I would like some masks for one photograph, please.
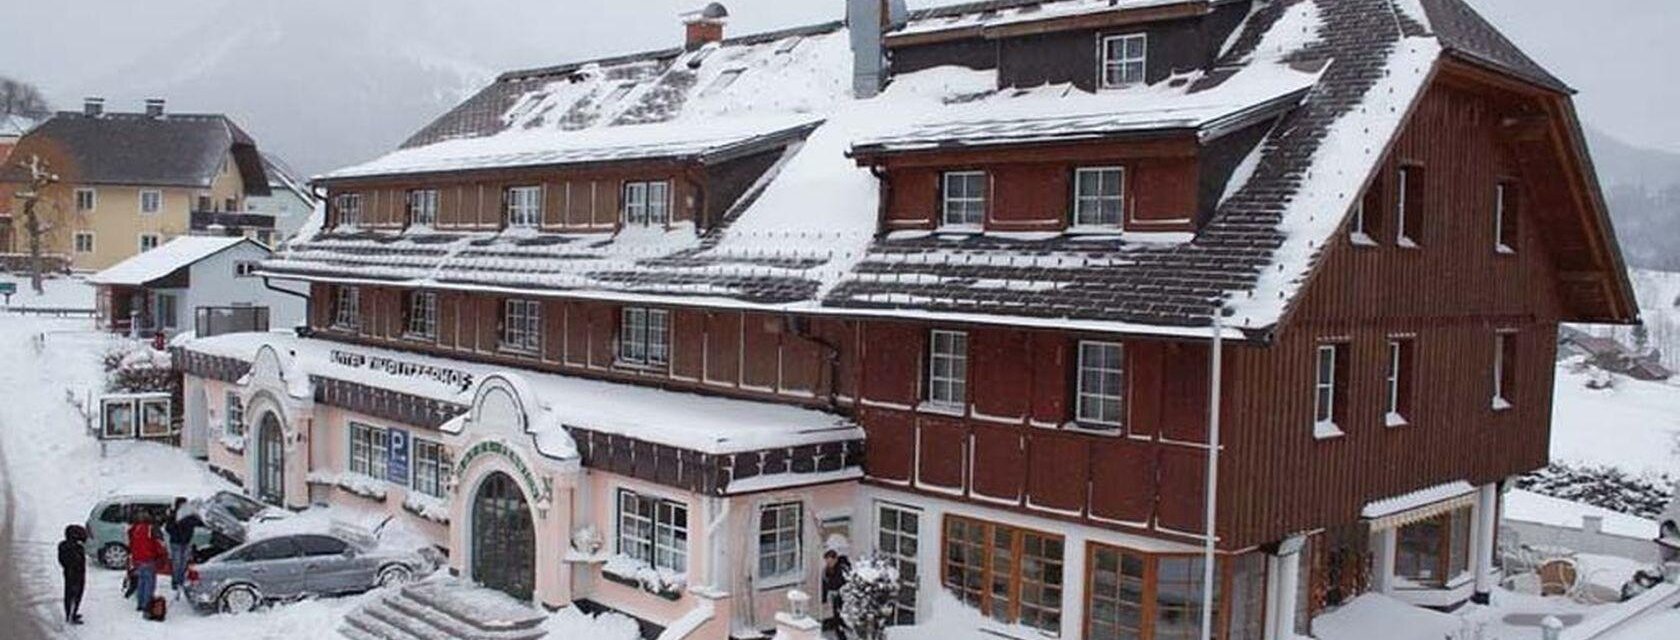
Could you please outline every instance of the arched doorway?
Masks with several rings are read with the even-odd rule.
[[[264,414],[259,423],[255,452],[257,456],[256,473],[256,484],[257,496],[260,500],[278,506],[283,506],[284,496],[284,465],[283,430],[277,414],[271,411]]]
[[[534,587],[535,559],[535,534],[530,510],[525,496],[513,479],[505,473],[492,472],[479,486],[472,504],[471,520],[472,578],[484,586],[501,591],[519,600],[530,600]]]

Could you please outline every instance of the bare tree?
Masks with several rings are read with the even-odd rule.
[[[37,120],[43,119],[50,115],[50,107],[39,89],[31,84],[5,77],[0,77],[0,115],[16,115]]]
[[[52,173],[48,163],[35,154],[31,154],[27,160],[19,161],[18,166],[28,173],[29,181],[26,187],[15,194],[16,198],[22,201],[22,208],[25,232],[28,238],[30,258],[29,267],[32,289],[38,295],[44,294],[43,282],[42,245],[42,238],[52,228],[43,223],[37,209],[41,202],[45,188],[60,181],[58,176]]]

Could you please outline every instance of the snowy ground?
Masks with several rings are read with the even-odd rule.
[[[1586,388],[1590,375],[1560,365],[1556,377],[1551,456],[1556,461],[1615,466],[1633,475],[1667,473],[1680,475],[1680,381],[1648,382],[1615,375],[1613,388],[1598,390]]]
[[[18,293],[12,296],[9,304],[4,302],[4,298],[0,296],[0,305],[12,308],[66,308],[94,310],[94,303],[92,288],[79,277],[70,277],[60,276],[47,279],[43,282],[44,295],[36,296],[32,291],[28,277],[9,274],[0,274],[0,282],[10,282],[15,284]]]

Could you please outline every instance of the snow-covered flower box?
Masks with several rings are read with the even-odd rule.
[[[408,512],[430,521],[446,525],[450,522],[449,505],[444,499],[414,491],[409,491],[402,506]]]
[[[621,554],[617,554],[608,559],[602,566],[602,575],[607,580],[628,586],[639,588],[647,592],[672,601],[679,599],[686,584],[686,574],[652,566],[646,562]]]
[[[336,473],[312,472],[306,477],[309,484],[334,486],[349,493],[380,502],[384,502],[387,497],[385,482],[362,474],[352,473]]]

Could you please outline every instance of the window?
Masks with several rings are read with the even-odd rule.
[[[540,224],[542,216],[542,190],[540,186],[521,186],[508,188],[504,194],[507,227],[535,227]]]
[[[628,490],[619,490],[619,505],[618,552],[630,558],[644,562],[656,568],[681,573],[686,571],[687,545],[687,507],[681,503],[638,494]]]
[[[292,537],[280,537],[254,543],[239,553],[243,554],[229,559],[238,561],[255,562],[282,560],[297,557],[300,552],[295,541]]]
[[[1469,571],[1469,550],[1473,512],[1472,507],[1464,506],[1444,514],[1401,526],[1396,532],[1394,566],[1395,576],[1423,585],[1440,586]]]
[[[1387,393],[1385,422],[1389,426],[1406,425],[1411,405],[1411,371],[1413,367],[1413,352],[1411,340],[1392,338],[1388,343],[1385,385]]]
[[[1502,254],[1513,254],[1518,244],[1518,220],[1515,194],[1515,189],[1506,182],[1495,185],[1494,204],[1494,213],[1495,250]]]
[[[1060,537],[972,519],[948,515],[945,522],[944,586],[964,604],[978,609],[998,622],[1030,626],[1054,634],[1060,631],[1063,551],[1063,541]]]
[[[628,182],[624,184],[623,203],[623,217],[625,225],[666,225],[669,221],[669,187],[667,182],[661,181],[652,182]]]
[[[910,625],[915,623],[917,592],[919,582],[918,561],[920,511],[884,502],[878,505],[876,551],[893,563],[898,570],[900,586],[891,623],[895,625]]]
[[[1123,418],[1123,401],[1122,397],[1124,369],[1123,349],[1120,343],[1083,341],[1079,344],[1077,412],[1079,422],[1107,426],[1121,426]]]
[[[1316,371],[1314,393],[1314,436],[1321,438],[1335,436],[1343,434],[1337,424],[1341,422],[1343,400],[1342,396],[1344,344],[1322,344],[1317,347],[1315,363]]]
[[[1075,171],[1074,226],[1096,226],[1113,227],[1122,224],[1123,215],[1124,169],[1119,167],[1081,168]]]
[[[320,557],[341,555],[347,550],[348,546],[344,541],[326,535],[302,535],[295,538],[297,544],[302,556],[315,556]]]
[[[1199,637],[1202,608],[1204,564],[1201,556],[1155,555],[1092,542],[1089,553],[1087,639],[1092,640],[1192,640]],[[1266,571],[1266,557],[1258,552],[1218,561],[1213,589],[1214,609],[1211,616],[1217,628],[1228,627],[1228,633],[1213,635],[1238,640],[1258,640],[1263,637]],[[1229,577],[1231,598],[1222,599],[1225,577]]]
[[[90,253],[94,251],[94,234],[91,232],[76,232],[74,235],[74,251],[78,253]]]
[[[359,289],[347,286],[340,286],[335,289],[334,293],[333,316],[333,326],[342,329],[354,330],[359,327]]]
[[[237,198],[226,198],[224,201],[224,211],[231,212],[239,211]]]
[[[1147,38],[1146,34],[1130,34],[1104,37],[1101,42],[1102,68],[1101,86],[1105,88],[1117,88],[1144,82],[1146,73]]]
[[[437,442],[420,438],[412,438],[413,454],[413,471],[412,488],[422,494],[437,497],[445,497],[445,482],[451,462],[442,444]]]
[[[172,294],[156,294],[154,299],[156,327],[166,329],[172,329],[178,327],[177,304],[177,297]]]
[[[1493,394],[1492,405],[1495,410],[1503,410],[1511,408],[1514,397],[1513,382],[1516,357],[1515,348],[1515,332],[1503,330],[1496,333],[1495,338],[1492,371]]]
[[[1198,556],[1163,556],[1157,558],[1155,611],[1153,616],[1154,636],[1155,640],[1193,640],[1199,637],[1203,595],[1204,559]],[[1213,602],[1220,603],[1220,584],[1216,579],[1213,585]]]
[[[358,193],[347,193],[336,196],[335,200],[339,226],[355,227],[360,225],[362,221],[362,195]]]
[[[409,224],[417,226],[432,226],[436,223],[438,204],[438,191],[434,189],[417,189],[409,191],[407,195]]]
[[[661,366],[667,364],[669,359],[668,332],[669,323],[667,310],[635,307],[625,307],[621,313],[619,361],[624,364],[647,366]]]
[[[138,235],[138,243],[139,251],[144,252],[157,248],[160,244],[160,236],[156,234],[146,233]]]
[[[226,393],[225,403],[224,430],[228,435],[238,437],[243,436],[245,432],[244,421],[244,413],[242,401],[237,392],[230,391]]]
[[[75,188],[74,193],[75,207],[77,212],[90,212],[94,210],[96,206],[96,191],[91,188]]]
[[[161,211],[162,201],[162,192],[158,190],[143,189],[139,191],[139,206],[141,214],[153,214]]]
[[[504,302],[504,309],[502,339],[502,349],[536,354],[540,349],[540,335],[541,319],[540,302],[532,300],[511,299]]]
[[[1417,247],[1422,235],[1422,219],[1424,212],[1424,202],[1422,194],[1423,176],[1421,168],[1414,166],[1401,166],[1397,173],[1395,214],[1396,244],[1402,247],[1413,248]]]
[[[936,330],[931,332],[927,400],[932,404],[961,408],[966,404],[966,363],[967,353],[965,332]]]
[[[947,172],[942,175],[942,224],[947,226],[968,227],[978,227],[983,224],[986,211],[988,184],[988,177],[985,172],[975,171],[963,171],[961,172]]]
[[[703,90],[699,97],[705,97],[713,95],[726,89],[732,85],[742,74],[745,69],[728,69],[720,73],[718,77]]]
[[[389,435],[387,430],[351,421],[350,425],[349,472],[382,480],[386,478],[387,469],[388,439]]]
[[[797,578],[801,569],[802,504],[797,502],[788,502],[764,505],[759,511],[757,576],[760,581],[781,581],[788,578]]]
[[[236,278],[243,278],[252,277],[259,263],[255,261],[237,261],[234,266],[234,274]]]
[[[407,316],[405,330],[405,337],[428,339],[435,338],[437,323],[437,300],[435,292],[419,291],[408,292]]]

